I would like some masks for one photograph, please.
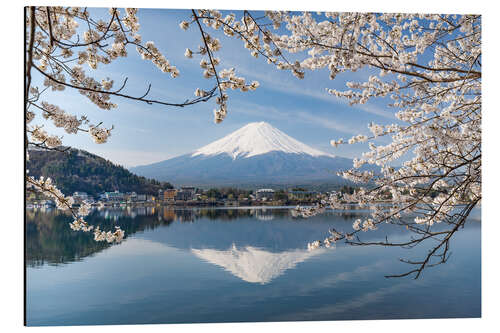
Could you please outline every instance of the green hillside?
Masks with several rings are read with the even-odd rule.
[[[115,164],[105,159],[85,151],[76,149],[71,149],[65,152],[34,150],[29,150],[29,159],[27,167],[29,171],[29,175],[37,177],[43,176],[50,177],[54,180],[58,187],[65,195],[69,195],[77,191],[82,191],[95,196],[100,193],[107,191],[134,192],[144,194],[157,194],[159,189],[168,189],[173,187],[169,182],[162,182],[135,175],[123,167]]]

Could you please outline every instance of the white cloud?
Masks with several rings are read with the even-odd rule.
[[[330,129],[349,134],[359,134],[359,129],[354,129],[349,126],[339,122],[332,119],[314,115],[310,113],[302,112],[297,113],[298,118],[309,123],[313,124],[318,125],[325,128]]]
[[[311,89],[304,88],[304,83],[298,80],[291,81],[287,80],[276,70],[267,70],[264,72],[259,72],[259,66],[254,66],[250,69],[241,64],[235,65],[229,63],[228,65],[236,68],[237,72],[242,75],[254,78],[260,81],[262,88],[270,89],[290,94],[304,96],[313,98],[337,105],[349,105],[348,101],[334,96],[328,93],[325,88]],[[394,113],[372,104],[365,104],[361,105],[355,105],[349,106],[355,110],[360,110],[372,114],[390,119],[395,119]]]
[[[331,117],[324,117],[315,115],[302,110],[293,110],[287,109],[287,111],[283,111],[275,107],[261,105],[253,103],[243,102],[242,105],[238,106],[239,102],[233,109],[234,112],[263,117],[281,120],[285,119],[297,121],[301,123],[306,123],[321,127],[338,131],[344,133],[353,134],[359,134],[359,129],[358,129],[337,121]]]

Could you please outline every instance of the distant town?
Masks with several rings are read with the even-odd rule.
[[[114,207],[119,206],[150,206],[161,205],[184,206],[276,206],[292,205],[313,203],[317,201],[320,196],[327,193],[323,193],[318,191],[313,191],[298,187],[285,190],[284,189],[276,190],[268,188],[264,188],[252,190],[248,190],[232,188],[222,188],[202,189],[189,186],[183,186],[183,187],[158,191],[157,195],[143,194],[132,192],[123,193],[117,190],[102,193],[95,197],[85,192],[75,192],[71,195],[74,199],[74,205],[78,206],[84,202],[97,206],[97,205]],[[27,197],[27,208],[55,207],[55,203],[51,200],[33,194]],[[343,186],[338,192],[352,192],[356,189],[349,186]],[[328,192],[327,194],[336,193],[336,191]]]

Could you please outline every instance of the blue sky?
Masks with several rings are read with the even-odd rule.
[[[150,105],[120,98],[111,98],[119,107],[109,111],[101,110],[77,92],[66,90],[62,92],[48,93],[41,99],[58,105],[68,112],[87,116],[94,124],[102,121],[105,128],[113,125],[114,129],[108,143],[101,145],[95,144],[89,136],[84,134],[71,135],[45,124],[46,129],[63,136],[63,143],[92,152],[127,167],[152,163],[190,152],[226,135],[250,122],[265,121],[297,139],[316,148],[339,156],[354,157],[367,149],[366,145],[360,144],[332,148],[329,143],[331,139],[348,138],[357,134],[368,134],[367,124],[371,121],[382,124],[395,123],[394,110],[387,106],[388,100],[376,100],[360,106],[350,106],[344,101],[328,94],[326,88],[346,89],[345,82],[366,79],[370,74],[368,70],[342,74],[332,81],[328,77],[327,71],[306,72],[305,79],[299,80],[286,71],[280,71],[267,64],[264,58],[253,58],[240,40],[223,36],[220,31],[207,30],[221,39],[222,49],[216,54],[222,59],[218,69],[236,67],[236,75],[245,77],[249,81],[258,80],[261,86],[254,92],[229,91],[228,116],[221,124],[213,123],[214,101],[181,108]],[[91,74],[98,80],[109,77],[115,80],[115,87],[120,86],[123,79],[129,77],[125,93],[138,96],[145,92],[150,82],[152,87],[149,97],[174,102],[180,102],[193,97],[196,88],[208,89],[214,86],[214,81],[203,78],[199,62],[201,58],[195,55],[192,60],[183,56],[186,47],[196,50],[201,41],[199,32],[195,24],[185,32],[178,27],[181,20],[189,20],[190,10],[140,9],[138,13],[143,41],[152,40],[169,61],[180,70],[180,77],[174,79],[158,70],[151,62],[142,60],[134,48],[130,48],[128,57],[119,59],[107,66],[102,65]],[[94,14],[107,16],[107,10],[96,10]],[[85,65],[86,73],[92,71]]]

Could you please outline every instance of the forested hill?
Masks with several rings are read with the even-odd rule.
[[[71,149],[65,152],[34,150],[29,149],[29,160],[27,166],[30,176],[38,177],[42,176],[52,178],[59,189],[66,195],[70,195],[77,191],[82,191],[95,196],[100,193],[107,191],[134,192],[144,194],[157,194],[159,189],[163,189],[174,188],[169,182],[162,182],[135,175],[126,169],[100,157],[85,151],[76,149]]]

